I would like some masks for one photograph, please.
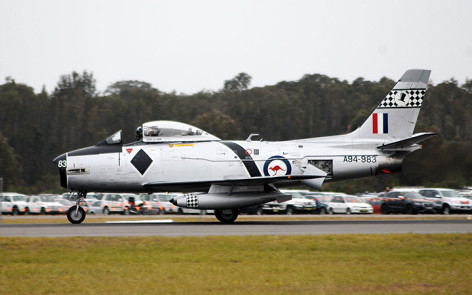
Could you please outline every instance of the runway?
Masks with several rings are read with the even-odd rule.
[[[378,234],[411,233],[431,234],[442,233],[472,233],[472,220],[464,219],[455,220],[440,219],[428,220],[338,220],[328,221],[324,220],[316,221],[240,221],[228,225],[211,222],[149,223],[115,223],[111,224],[99,223],[86,223],[78,225],[66,224],[8,224],[0,225],[0,236],[7,237],[71,237],[75,236],[100,237],[152,236],[173,237],[182,237],[229,236],[270,235],[314,235],[337,234]]]

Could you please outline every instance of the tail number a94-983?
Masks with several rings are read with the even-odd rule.
[[[343,162],[350,163],[376,163],[377,161],[376,156],[374,155],[352,155],[348,156],[344,156]]]

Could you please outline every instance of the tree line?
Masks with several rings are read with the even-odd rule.
[[[223,139],[245,139],[251,133],[259,133],[264,140],[274,141],[331,135],[352,131],[363,123],[373,109],[394,85],[394,81],[385,77],[376,82],[359,78],[351,82],[318,74],[305,75],[297,81],[283,81],[271,86],[250,88],[251,76],[241,73],[223,83],[222,89],[215,91],[203,91],[190,95],[163,92],[144,81],[120,81],[111,85],[102,93],[96,92],[96,82],[92,73],[84,71],[61,76],[54,91],[35,93],[33,88],[8,77],[0,87],[0,175],[4,180],[4,189],[27,193],[46,192],[60,192],[57,168],[51,163],[54,157],[68,151],[93,144],[122,128],[125,142],[134,141],[136,127],[146,121],[159,120],[169,120],[180,121],[197,126]],[[425,142],[422,150],[407,158],[402,174],[329,184],[323,189],[342,190],[348,192],[380,190],[386,186],[405,185],[429,185],[459,187],[472,184],[472,79],[461,85],[453,79],[436,85],[430,85],[424,100],[415,132],[434,131],[442,135]]]

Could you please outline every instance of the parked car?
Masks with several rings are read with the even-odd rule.
[[[55,200],[53,201],[60,203],[62,206],[62,213],[66,213],[70,207],[74,206],[75,204],[76,203],[69,200],[65,199],[61,197],[57,197],[53,199]]]
[[[373,214],[373,207],[365,202],[361,199],[351,195],[339,194],[332,196],[331,200],[327,203],[328,209],[329,214]]]
[[[322,193],[312,193],[304,195],[305,198],[313,200],[315,202],[316,206],[313,210],[314,215],[315,214],[319,214],[323,215],[328,214],[328,210],[329,208],[323,197]]]
[[[147,215],[152,214],[152,209],[151,205],[146,203],[146,201],[141,198],[141,196],[135,194],[125,193],[124,194],[120,194],[128,201],[127,212],[131,214],[145,214]]]
[[[265,204],[257,204],[259,205],[248,206],[240,208],[239,207],[239,212],[240,214],[253,215],[261,215],[263,214],[263,210],[262,209],[264,205]]]
[[[462,196],[456,191],[451,189],[437,188],[425,188],[423,189],[419,189],[420,194],[427,198],[439,200],[441,203],[440,213],[445,214],[449,214],[453,212],[472,212],[472,201]]]
[[[110,214],[114,213],[127,214],[128,212],[128,206],[129,208],[128,200],[124,199],[126,198],[120,194],[114,193],[108,193],[110,194],[105,194],[102,199],[102,213],[105,214]]]
[[[88,208],[89,209],[88,213],[95,214],[101,214],[103,213],[103,209],[102,200],[97,200],[93,202],[92,202]]]
[[[364,193],[360,194],[359,194],[356,196],[372,206],[373,208],[373,213],[376,214],[380,214],[381,212],[380,208],[381,200],[377,193]]]
[[[262,206],[262,211],[264,214],[269,213],[284,213],[289,215],[299,213],[312,213],[316,208],[316,204],[313,200],[305,198],[303,195],[309,191],[281,191],[282,193],[293,196],[291,200],[284,202],[280,202],[274,201],[266,203]]]
[[[436,213],[435,206],[434,202],[424,197],[416,191],[412,189],[394,189],[384,195],[381,199],[381,214],[400,213],[410,214],[425,213]]]
[[[63,205],[55,200],[55,196],[51,195],[34,195],[29,197],[28,206],[25,213],[28,214],[54,214],[65,213]]]
[[[0,211],[1,209],[2,214],[9,214],[16,215],[21,214],[26,212],[27,206],[27,202],[28,196],[16,193],[15,193],[5,192],[7,193],[3,193],[0,197],[1,206]]]
[[[179,207],[176,206],[169,202],[171,199],[177,196],[177,194],[159,193],[155,193],[150,195],[148,194],[141,194],[141,198],[148,204],[151,206],[151,209],[153,213],[158,214],[174,214],[179,212]]]

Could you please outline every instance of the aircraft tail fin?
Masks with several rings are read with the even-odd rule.
[[[360,128],[353,132],[358,138],[396,140],[406,138],[412,136],[427,87],[427,85],[431,71],[430,70],[412,69],[406,71],[392,89],[370,115]]]

